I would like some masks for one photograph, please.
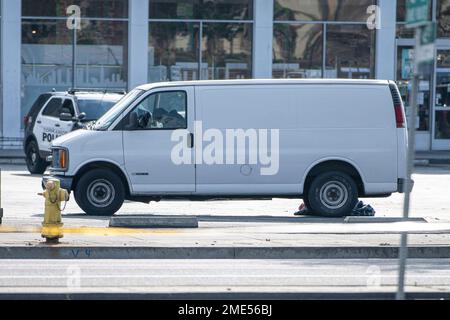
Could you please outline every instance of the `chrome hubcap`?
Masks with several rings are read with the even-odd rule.
[[[97,207],[106,207],[110,205],[113,201],[115,197],[115,189],[113,185],[108,181],[103,179],[93,181],[88,187],[87,190],[88,199],[91,204]]]
[[[335,210],[340,208],[344,206],[348,199],[348,193],[347,189],[344,184],[338,181],[331,181],[322,186],[320,190],[320,199],[323,205],[325,205],[328,209]]]
[[[36,152],[32,152],[30,157],[32,162],[32,163],[36,163],[37,157],[37,156]]]

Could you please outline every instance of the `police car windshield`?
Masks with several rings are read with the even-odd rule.
[[[95,130],[107,130],[110,125],[117,119],[124,110],[140,96],[145,92],[139,89],[135,89],[131,91],[118,102],[108,111],[100,118],[98,120],[95,124],[93,128]]]
[[[115,96],[105,97],[102,100],[90,98],[78,98],[77,101],[79,111],[86,114],[84,121],[94,121],[98,119],[104,115],[108,111],[120,100],[121,96],[119,95],[113,95]]]

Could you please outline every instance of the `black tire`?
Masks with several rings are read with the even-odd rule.
[[[47,168],[48,164],[45,159],[41,158],[40,154],[39,153],[39,148],[37,143],[34,139],[27,144],[25,149],[26,157],[26,164],[28,169],[31,174],[43,174]]]
[[[308,201],[310,208],[315,214],[330,217],[340,217],[349,215],[356,205],[358,201],[358,190],[354,179],[345,173],[337,171],[323,173],[314,178],[308,190]]]
[[[125,198],[125,188],[121,179],[115,173],[110,170],[104,169],[94,169],[84,174],[78,182],[75,188],[74,196],[77,203],[80,207],[87,215],[96,216],[113,216],[123,205]]]

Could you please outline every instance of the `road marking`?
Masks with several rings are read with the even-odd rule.
[[[63,227],[63,234],[90,234],[95,235],[114,236],[118,235],[141,234],[157,234],[161,235],[166,234],[178,234],[182,232],[180,230],[172,229],[135,229],[121,228],[99,227]],[[42,229],[41,227],[14,227],[0,226],[0,233],[41,233]]]

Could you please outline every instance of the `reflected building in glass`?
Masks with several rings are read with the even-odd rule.
[[[207,80],[260,78],[320,78],[385,79],[397,81],[406,104],[409,97],[409,82],[414,43],[413,34],[405,25],[405,0],[0,0],[1,63],[0,68],[0,148],[20,148],[23,131],[22,119],[38,95],[50,90],[66,90],[73,87],[129,90],[141,84],[164,81]],[[417,149],[422,150],[450,150],[450,29],[450,0],[430,0],[429,20],[437,22],[438,37],[436,59],[432,75],[420,83],[417,135]],[[68,19],[74,18],[73,4],[80,8],[80,30],[71,30],[68,26]]]

